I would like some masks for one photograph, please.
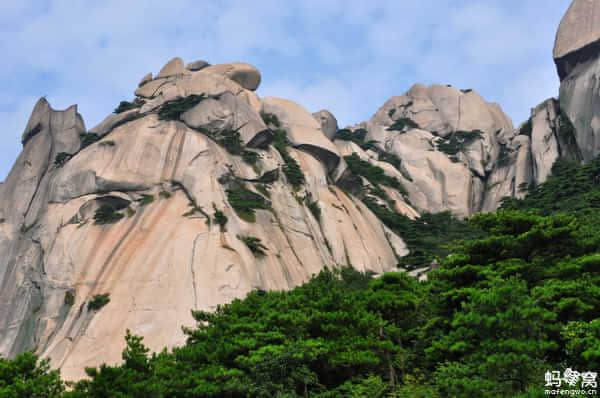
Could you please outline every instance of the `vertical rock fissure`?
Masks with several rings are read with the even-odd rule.
[[[198,239],[204,234],[201,233],[197,234],[193,242],[192,248],[192,252],[190,264],[190,270],[192,277],[192,285],[194,297],[194,310],[198,310],[198,300],[196,280],[196,275],[194,267],[196,247],[198,240]]]

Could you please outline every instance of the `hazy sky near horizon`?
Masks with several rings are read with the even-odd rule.
[[[0,2],[0,51],[5,55],[0,67],[0,124],[3,137],[0,147],[0,181],[4,179],[21,149],[20,138],[36,99],[45,95],[55,110],[77,104],[88,128],[93,127],[112,111],[121,100],[133,98],[133,92],[141,78],[148,72],[156,74],[169,59],[179,55],[186,62],[203,59],[215,64],[241,60],[256,65],[262,73],[262,84],[258,91],[260,96],[276,96],[295,100],[311,111],[327,108],[335,114],[342,126],[366,120],[391,96],[404,94],[414,83],[439,83],[477,90],[487,100],[499,103],[516,125],[528,118],[530,109],[545,99],[558,94],[558,80],[552,58],[552,50],[556,29],[571,0],[286,0],[218,0],[212,1],[170,0],[88,1],[78,0],[24,0]]]

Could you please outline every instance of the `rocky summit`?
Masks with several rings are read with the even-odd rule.
[[[600,9],[594,0],[575,0],[559,26],[554,56],[562,84],[559,99],[548,99],[531,110],[531,118],[516,128],[498,104],[488,102],[475,91],[443,85],[414,85],[405,94],[387,99],[368,121],[342,128],[327,109],[312,113],[293,101],[274,97],[260,98],[255,92],[262,80],[258,68],[244,63],[212,65],[203,60],[186,63],[178,57],[171,60],[154,76],[150,73],[142,78],[132,101],[124,101],[97,126],[88,130],[75,105],[60,112],[41,97],[34,108],[22,136],[23,150],[0,189],[0,355],[10,357],[29,349],[49,358],[67,379],[81,379],[87,366],[119,362],[126,328],[141,336],[153,351],[185,342],[181,327],[195,324],[189,310],[211,310],[255,290],[293,289],[327,266],[347,265],[378,274],[399,269],[399,259],[411,253],[402,231],[391,227],[381,214],[395,214],[414,221],[423,214],[450,211],[458,219],[497,209],[504,197],[520,198],[547,179],[557,158],[586,162],[600,153],[600,102],[597,78],[600,66]],[[417,264],[403,264],[401,269],[414,272]]]

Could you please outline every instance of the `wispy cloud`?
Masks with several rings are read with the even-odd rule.
[[[26,0],[0,3],[0,51],[6,55],[0,66],[0,73],[5,77],[0,87],[0,115],[4,136],[0,152],[0,180],[6,174],[20,150],[20,136],[36,98],[45,94],[55,108],[63,108],[77,102],[88,127],[95,125],[122,99],[131,98],[138,80],[149,71],[157,72],[168,59],[177,55],[189,61],[201,58],[216,63],[240,60],[255,64],[264,75],[259,94],[285,97],[296,100],[312,111],[326,107],[336,114],[342,125],[355,123],[370,117],[389,96],[403,94],[414,82],[445,83],[477,89],[486,99],[498,102],[517,123],[526,118],[530,108],[545,98],[556,95],[558,85],[551,57],[554,32],[570,0],[554,0],[551,6],[542,6],[539,0],[492,0],[480,1],[423,0],[419,2],[371,0],[294,0],[283,2],[272,0],[199,2],[191,0],[135,0],[129,1]]]

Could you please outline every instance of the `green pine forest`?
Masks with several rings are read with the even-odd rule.
[[[430,273],[427,281],[420,281],[398,272],[376,277],[345,267],[325,270],[305,284],[287,292],[254,291],[245,298],[220,307],[215,313],[193,312],[198,326],[186,330],[187,344],[169,351],[150,353],[141,336],[127,334],[121,365],[87,369],[88,378],[76,383],[63,383],[59,374],[32,353],[24,353],[11,360],[0,359],[0,397],[146,397],[319,397],[544,397],[544,372],[569,367],[582,371],[600,370],[600,158],[583,166],[558,160],[548,181],[532,190],[524,200],[507,199],[496,213],[478,214],[465,222],[465,227],[477,234],[465,234],[466,240],[446,240],[439,236],[446,228],[418,228],[418,241],[444,248],[427,251],[436,255],[440,267]],[[436,223],[456,223],[449,217],[432,217]]]

